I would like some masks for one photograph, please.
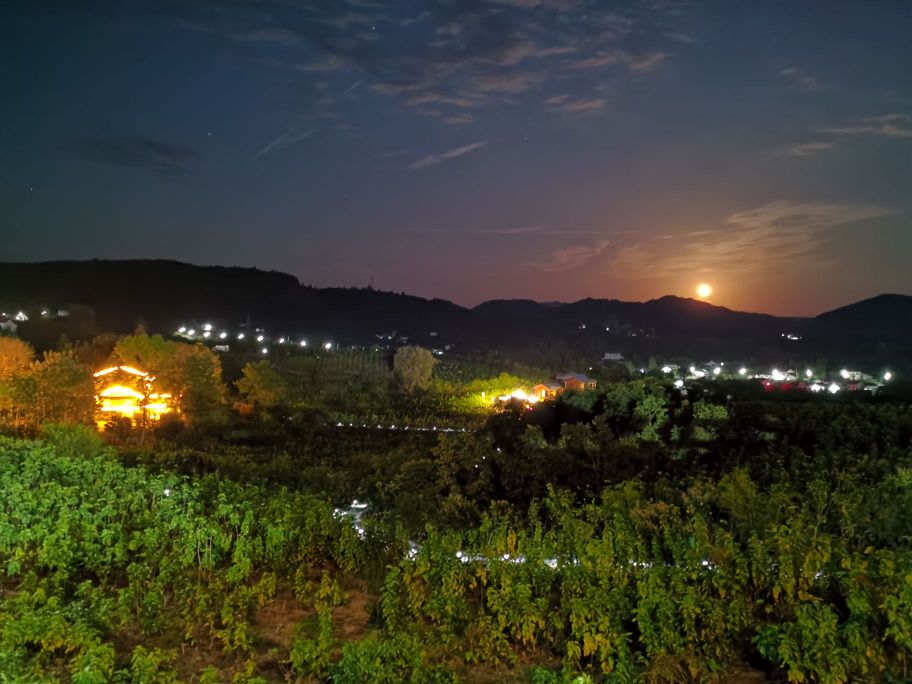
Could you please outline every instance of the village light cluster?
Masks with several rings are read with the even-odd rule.
[[[803,372],[795,370],[782,370],[777,367],[771,368],[769,372],[753,371],[744,366],[739,367],[736,376],[731,374],[726,376],[725,362],[717,363],[711,361],[707,363],[690,365],[674,382],[675,387],[682,388],[685,380],[720,379],[724,377],[738,377],[742,379],[760,380],[766,390],[808,390],[815,393],[826,392],[835,394],[843,390],[877,392],[880,387],[894,379],[894,373],[888,369],[876,377],[860,371],[843,368],[838,371],[835,378],[827,378],[825,373],[817,373],[813,368],[805,368]],[[660,369],[663,375],[675,377],[679,372],[679,367],[672,364],[665,364]],[[641,369],[640,373],[646,373],[645,369]]]
[[[189,340],[199,339],[204,340],[215,340],[224,341],[233,336],[238,341],[244,341],[249,336],[244,332],[232,333],[226,330],[216,330],[212,323],[205,323],[201,326],[200,335],[195,328],[184,325],[178,327],[175,334]],[[308,348],[308,341],[302,338],[296,342],[292,337],[282,336],[271,342],[279,345],[294,344],[303,349]],[[261,344],[270,344],[269,338],[264,331],[258,330],[252,339]],[[331,351],[335,346],[335,342],[327,341],[321,345],[324,350]],[[258,349],[260,354],[269,354],[269,347],[263,346]],[[225,351],[228,349],[216,346],[216,350]]]

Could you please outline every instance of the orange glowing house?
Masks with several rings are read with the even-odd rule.
[[[96,424],[99,430],[103,430],[106,424],[117,418],[128,418],[135,426],[145,427],[151,422],[158,421],[165,414],[172,412],[173,408],[170,393],[155,393],[153,385],[155,378],[143,371],[129,366],[113,366],[94,373],[96,393]]]

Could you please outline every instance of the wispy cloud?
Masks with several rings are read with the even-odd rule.
[[[797,67],[788,67],[780,71],[779,74],[785,81],[789,85],[793,88],[809,92],[818,92],[826,89],[817,77]]]
[[[599,98],[585,98],[565,103],[558,108],[563,111],[573,113],[593,112],[601,109],[607,104],[607,100]]]
[[[175,145],[152,139],[123,137],[93,137],[80,140],[74,146],[76,153],[85,158],[98,163],[149,170],[161,173],[171,173],[185,170],[190,163],[199,156],[196,151],[188,147]]]
[[[235,28],[228,24],[210,25],[186,21],[178,21],[179,28],[189,31],[217,34],[222,37],[240,43],[258,42],[279,44],[285,46],[296,46],[301,42],[294,32],[280,26],[270,24],[267,19],[263,25],[251,29]]]
[[[674,30],[680,19],[680,9],[663,2],[622,3],[622,9],[608,7],[600,0],[458,0],[427,3],[419,16],[405,6],[373,0],[207,0],[185,5],[182,29],[215,33],[250,50],[268,50],[254,59],[263,67],[295,73],[338,73],[346,78],[333,79],[334,95],[349,95],[367,82],[363,90],[393,98],[416,113],[425,113],[429,105],[441,113],[440,121],[453,124],[458,110],[472,109],[479,119],[489,105],[539,104],[545,86],[567,79],[599,79],[598,86],[622,72],[644,74],[659,68],[671,55],[666,46],[681,43]],[[568,104],[567,113],[600,110],[602,102],[584,99]],[[307,107],[329,107],[325,101],[313,101]]]
[[[443,118],[445,124],[452,125],[466,125],[472,123],[476,120],[475,116],[469,113],[462,112]]]
[[[890,114],[881,116],[863,118],[857,123],[849,126],[825,129],[822,131],[833,134],[854,135],[861,135],[870,134],[904,138],[912,137],[912,116],[905,114]]]
[[[593,244],[579,244],[562,247],[546,253],[530,264],[538,269],[547,272],[557,272],[566,271],[580,266],[591,259],[604,253],[611,243],[609,239],[602,239]]]
[[[799,143],[786,147],[782,148],[773,152],[774,156],[789,157],[797,158],[814,156],[820,153],[833,148],[836,143],[828,141],[814,141],[812,142]]]
[[[608,266],[614,276],[630,278],[650,278],[702,272],[738,273],[740,278],[769,277],[785,268],[818,269],[833,265],[836,260],[823,249],[835,229],[858,222],[890,214],[889,210],[875,205],[814,203],[779,200],[755,208],[730,215],[720,228],[689,233],[686,241],[670,240],[660,243],[627,245],[613,256]]]
[[[604,230],[570,229],[563,229],[549,226],[535,225],[528,226],[518,226],[502,228],[458,228],[424,229],[413,230],[409,232],[431,235],[445,235],[449,234],[464,235],[478,235],[527,236],[531,235],[540,236],[598,235],[603,236],[610,233]],[[622,234],[629,231],[610,231],[611,235]]]
[[[616,64],[622,64],[634,72],[645,73],[658,67],[668,57],[668,53],[661,51],[657,51],[642,53],[636,53],[619,50],[615,50],[607,53],[602,53],[585,58],[569,62],[569,68],[574,69],[594,69]]]
[[[417,160],[409,164],[408,168],[415,170],[422,169],[462,156],[487,145],[489,141],[478,141],[437,154],[432,154]]]
[[[307,139],[314,135],[315,130],[311,129],[301,131],[295,128],[290,128],[269,143],[252,156],[252,161],[256,160],[271,152],[280,150]]]

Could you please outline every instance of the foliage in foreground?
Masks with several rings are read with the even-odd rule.
[[[213,476],[183,477],[124,467],[86,431],[48,429],[45,442],[2,441],[0,453],[0,671],[10,681],[175,681],[180,676],[200,681],[259,681],[299,676],[342,682],[379,681],[447,682],[470,665],[522,668],[526,663],[561,663],[562,681],[583,673],[594,681],[707,681],[746,661],[796,682],[905,681],[912,666],[912,504],[912,471],[898,464],[875,478],[827,474],[796,489],[780,482],[762,489],[743,469],[660,493],[633,479],[610,487],[582,507],[567,493],[551,491],[523,513],[495,503],[478,526],[465,530],[428,528],[410,554],[407,538],[368,525],[363,538],[323,500],[282,489],[237,484]],[[341,639],[334,625],[346,597],[341,585],[387,563],[379,588],[373,620],[356,640]],[[288,647],[266,648],[261,615],[279,603],[296,602],[307,612]],[[207,659],[189,671],[177,655],[183,647],[198,648]],[[550,681],[554,670],[539,669],[535,681]]]

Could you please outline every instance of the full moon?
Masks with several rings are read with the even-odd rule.
[[[700,283],[696,288],[696,292],[698,296],[703,299],[707,298],[711,295],[713,290],[710,284],[704,283]]]

